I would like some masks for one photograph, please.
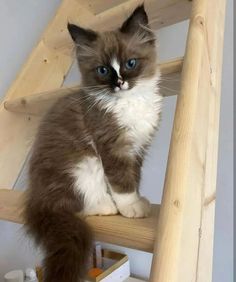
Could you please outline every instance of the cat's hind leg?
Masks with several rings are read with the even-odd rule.
[[[76,166],[73,171],[73,175],[75,178],[75,188],[76,192],[78,192],[84,203],[83,214],[86,215],[108,215],[115,214],[118,212],[115,204],[113,200],[108,191],[108,187],[104,172],[103,166],[101,161],[98,156],[85,156]]]

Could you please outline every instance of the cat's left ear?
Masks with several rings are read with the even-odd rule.
[[[148,24],[148,17],[145,11],[144,6],[145,5],[140,5],[142,6],[138,6],[129,17],[122,25],[120,29],[120,31],[124,33],[128,33],[132,34],[140,30],[141,26],[147,26]]]
[[[70,34],[74,42],[75,42],[81,45],[89,45],[91,42],[96,40],[98,35],[97,34],[97,33],[89,29],[85,29],[73,24],[68,23],[67,27]]]

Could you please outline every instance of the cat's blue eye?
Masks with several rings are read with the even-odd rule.
[[[131,70],[135,68],[137,63],[137,60],[133,58],[131,59],[129,59],[126,63],[125,65],[126,69]]]
[[[100,66],[96,68],[96,70],[98,74],[98,75],[103,76],[104,76],[108,75],[109,71],[110,70],[106,67],[104,66]]]

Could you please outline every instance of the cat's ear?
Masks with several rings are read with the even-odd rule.
[[[148,17],[145,11],[144,6],[145,5],[140,5],[142,6],[138,6],[129,17],[122,25],[120,29],[120,31],[124,33],[128,33],[132,34],[140,30],[140,26],[147,26],[148,24]]]
[[[74,42],[75,42],[81,45],[89,45],[91,42],[96,40],[97,38],[97,33],[89,29],[85,29],[73,24],[68,23],[67,27],[70,34]]]

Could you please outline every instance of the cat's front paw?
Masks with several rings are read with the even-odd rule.
[[[146,198],[142,197],[141,196],[138,200],[131,204],[123,206],[120,206],[119,209],[120,212],[123,216],[131,218],[141,218],[148,217],[150,213],[151,209],[151,207],[150,203]]]
[[[118,212],[117,208],[115,204],[110,197],[109,195],[109,198],[108,198],[102,203],[100,207],[98,207],[98,211],[97,214],[100,215],[114,215],[118,213]]]
[[[87,214],[88,216],[95,215],[113,215],[118,213],[117,207],[111,198],[110,195],[105,196],[103,199],[89,207],[85,207],[84,209],[84,213],[85,217]]]

